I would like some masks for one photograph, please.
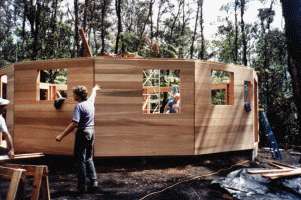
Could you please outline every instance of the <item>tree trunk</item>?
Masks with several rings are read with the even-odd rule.
[[[25,30],[26,22],[27,11],[26,6],[26,0],[23,0],[24,6],[24,14],[23,18],[22,31],[22,39],[21,52],[22,52],[21,56],[21,60],[24,60],[24,47],[26,38],[26,34]]]
[[[56,20],[57,10],[58,0],[55,0],[53,3],[54,11],[51,22],[51,27],[52,31],[51,42],[52,45],[51,46],[50,56],[53,56],[54,59],[56,57],[55,48],[56,48],[55,46],[55,42],[57,38],[54,37],[56,30],[57,32],[56,27]]]
[[[102,40],[101,54],[104,54],[105,50],[105,30],[104,25],[106,13],[104,12],[106,12],[107,0],[103,0],[102,3],[102,14],[101,25],[102,23],[101,30],[101,42]]]
[[[194,44],[196,37],[198,22],[199,13],[200,7],[200,1],[197,2],[198,6],[197,9],[196,13],[197,12],[195,24],[194,33],[192,39],[191,49],[190,52],[191,50],[190,55],[190,59],[193,59],[194,45]]]
[[[246,36],[245,31],[244,28],[245,30],[244,18],[243,20],[244,14],[245,4],[245,0],[241,0],[241,29],[242,35],[243,51],[243,65],[247,66],[247,47]]]
[[[84,35],[88,36],[87,31],[87,10],[89,6],[88,3],[89,5],[89,1],[87,0],[85,0],[84,7],[83,19],[83,23],[82,28],[86,34]],[[85,48],[83,42],[82,43],[80,51],[80,56],[83,57],[85,56]],[[88,43],[88,37],[86,38],[87,40]]]
[[[237,14],[238,0],[235,0],[235,48],[234,52],[235,50],[234,55],[234,63],[237,64],[238,50],[238,25]]]
[[[150,29],[150,37],[152,42],[153,38],[153,10],[152,12],[153,8],[153,4],[154,2],[155,1],[151,0],[149,7],[150,6],[149,8],[150,12],[150,23],[151,29],[150,27],[151,31]]]
[[[116,14],[117,14],[118,24],[117,35],[116,39],[115,54],[119,53],[118,52],[118,46],[121,32],[122,32],[121,16],[121,0],[115,0]]]
[[[202,61],[204,58],[205,48],[204,31],[204,27],[203,12],[203,6],[204,0],[201,0],[201,8],[200,6],[201,12],[200,20],[201,36],[201,48],[200,57]]]
[[[301,2],[298,0],[281,0],[283,13],[285,20],[285,27],[286,41],[288,49],[288,69],[291,76],[292,80],[294,99],[297,108],[299,127],[301,123],[301,57],[300,53],[301,39],[301,17],[300,19],[301,11]]]
[[[78,0],[74,0],[74,4],[75,16],[75,35],[74,39],[75,41],[74,46],[75,44],[74,49],[74,55],[71,57],[77,57],[78,53],[77,53],[80,47],[79,44],[79,35],[78,20]]]

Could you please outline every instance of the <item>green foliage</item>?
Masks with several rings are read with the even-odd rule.
[[[139,37],[129,33],[122,33],[121,36],[122,34],[122,39],[119,45],[121,46],[119,47],[120,49],[123,44],[125,47],[125,52],[129,52],[131,53],[138,52],[138,51],[140,47],[141,42],[142,41],[138,38]]]
[[[40,81],[42,82],[54,84],[67,84],[67,69],[54,69],[50,70],[42,70],[41,73]]]
[[[226,97],[225,90],[215,90],[211,91],[211,97],[212,97],[211,99],[212,105],[225,105],[226,103]]]

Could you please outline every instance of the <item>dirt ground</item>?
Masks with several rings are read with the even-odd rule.
[[[94,191],[90,191],[85,194],[80,194],[70,193],[69,189],[76,187],[76,177],[72,156],[54,156],[46,155],[45,157],[19,161],[14,161],[14,163],[24,164],[45,165],[49,166],[49,175],[50,193],[51,199],[63,200],[64,199],[85,199],[122,200],[129,199],[162,200],[166,199],[171,200],[191,200],[204,199],[208,200],[235,199],[222,190],[211,186],[211,181],[220,177],[224,177],[232,171],[242,168],[274,168],[267,163],[270,161],[276,161],[282,163],[296,166],[300,157],[291,154],[287,151],[281,151],[283,158],[282,160],[274,160],[271,153],[268,149],[259,149],[258,155],[253,163],[249,159],[250,152],[237,152],[198,156],[180,157],[161,157],[131,158],[99,158],[95,159],[95,163],[99,184],[99,188]],[[2,199],[5,199],[5,195],[8,189],[9,182],[5,180],[0,180],[0,192]],[[33,178],[27,178],[26,189],[26,199],[30,199],[31,189]]]

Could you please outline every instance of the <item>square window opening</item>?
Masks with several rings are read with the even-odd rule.
[[[38,92],[37,99],[40,100],[54,100],[57,98],[63,98],[67,99],[67,69],[62,69],[41,70],[40,70],[38,74]]]
[[[211,104],[214,105],[233,105],[234,103],[234,75],[232,72],[218,71],[212,70],[211,73]]]
[[[167,70],[151,69],[143,70],[143,103],[142,112],[145,114],[150,114],[171,113],[180,113],[180,70]]]

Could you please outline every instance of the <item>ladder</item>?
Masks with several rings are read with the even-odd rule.
[[[270,148],[272,152],[272,149],[274,153],[274,157],[277,159],[282,159],[282,155],[281,154],[278,146],[274,135],[272,131],[266,115],[263,109],[259,109],[260,114],[261,118],[262,125],[264,126],[265,133],[268,140],[270,144]]]

